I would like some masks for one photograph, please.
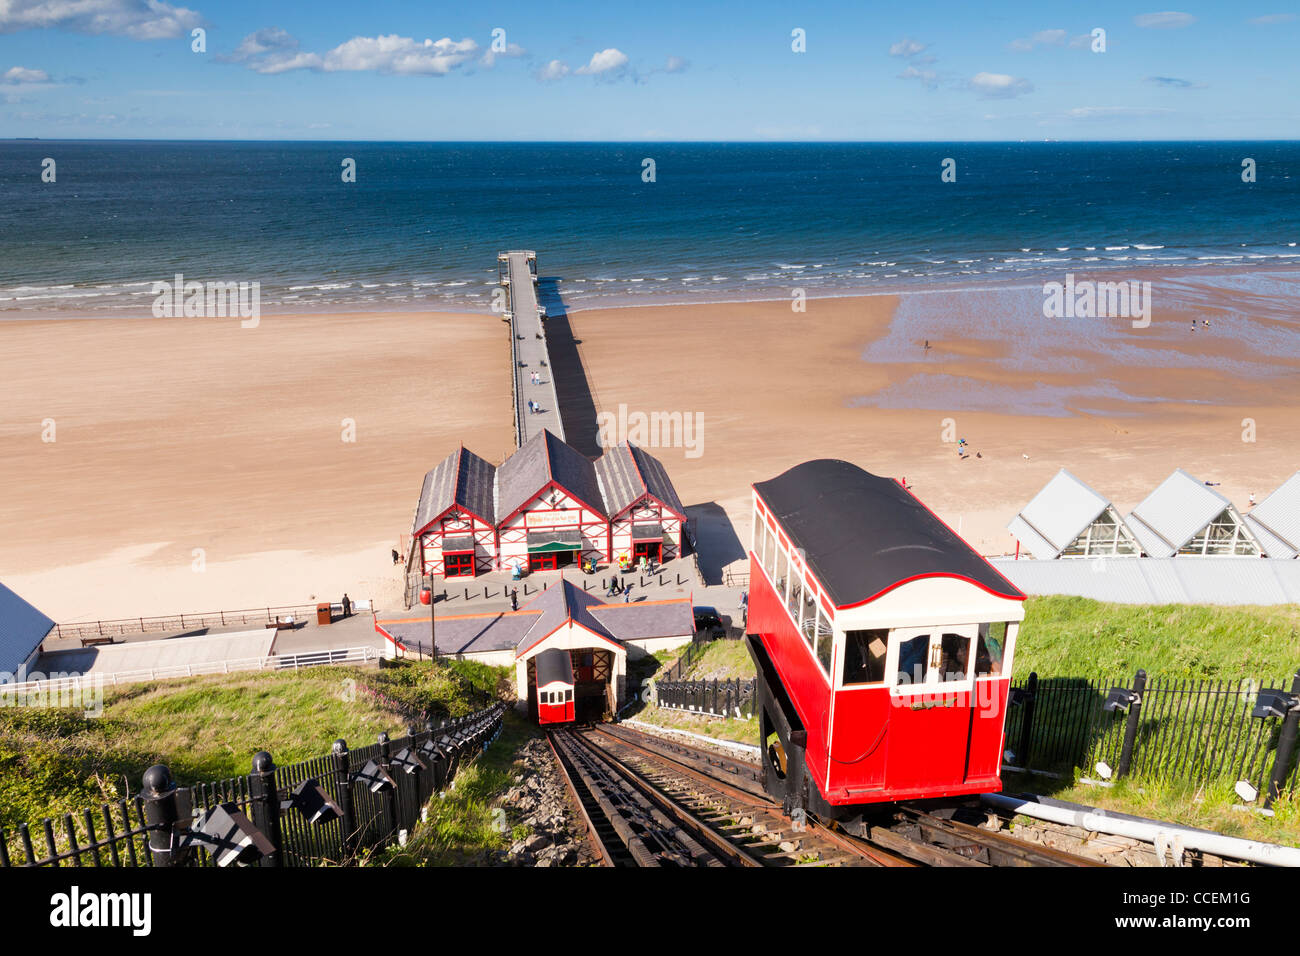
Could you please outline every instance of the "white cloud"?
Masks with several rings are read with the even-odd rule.
[[[1184,12],[1168,11],[1143,14],[1135,17],[1134,21],[1137,26],[1142,28],[1171,29],[1187,27],[1196,21],[1197,17]]]
[[[1067,35],[1067,31],[1060,29],[1049,29],[1036,32],[1030,37],[1013,40],[1009,45],[1010,49],[1020,51],[1029,51],[1038,46],[1059,46],[1063,44]]]
[[[522,46],[512,43],[508,43],[505,49],[499,51],[489,48],[484,54],[480,61],[485,67],[491,67],[495,65],[497,57],[504,57],[515,58],[523,56],[527,52]]]
[[[0,76],[0,84],[16,86],[48,83],[49,77],[45,71],[38,69],[32,69],[19,66],[14,66]]]
[[[1270,25],[1294,21],[1297,15],[1293,13],[1278,13],[1251,18],[1247,22],[1252,25]]]
[[[905,38],[892,44],[889,49],[889,55],[905,58],[914,56],[924,51],[928,45],[920,43],[910,38]]]
[[[920,69],[913,65],[909,64],[898,76],[898,78],[907,79],[917,79],[928,89],[933,89],[937,84],[938,80],[938,76],[936,72],[932,70],[926,70]]]
[[[29,29],[60,29],[92,35],[118,35],[140,40],[175,38],[189,31],[203,22],[202,16],[195,11],[156,0],[0,0],[0,34]]]
[[[1027,79],[1004,74],[980,72],[968,81],[969,88],[988,98],[1009,98],[1031,92],[1033,88]]]
[[[575,73],[581,75],[600,75],[622,70],[629,61],[628,56],[615,48],[608,48],[594,54],[586,66],[578,68]]]
[[[445,75],[473,58],[480,47],[469,37],[456,42],[447,37],[436,41],[429,39],[419,41],[394,34],[375,37],[355,37],[323,54],[299,51],[297,39],[280,28],[270,28],[248,35],[225,61],[244,62],[255,72],[272,75],[303,69],[325,72],[373,72],[392,75]]]
[[[690,65],[690,61],[682,57],[670,55],[667,59],[664,69],[665,73],[679,73],[685,71]]]
[[[565,64],[556,58],[548,63],[537,72],[537,79],[544,81],[553,81],[564,77],[570,74],[570,68]]]

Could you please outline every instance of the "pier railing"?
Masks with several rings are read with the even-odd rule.
[[[211,627],[274,623],[279,619],[291,616],[300,621],[314,620],[317,604],[297,605],[231,610],[188,613],[61,624],[56,624],[49,636],[56,638],[84,639],[88,638],[121,636],[129,634],[178,631]],[[361,608],[366,605],[364,601],[353,604],[354,608]]]

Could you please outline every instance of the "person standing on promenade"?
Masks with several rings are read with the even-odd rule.
[[[350,617],[352,605],[348,594],[345,592],[342,599],[342,609],[344,618]]]

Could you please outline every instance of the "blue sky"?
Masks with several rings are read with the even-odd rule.
[[[1268,0],[1187,4],[1013,2],[986,9],[968,2],[861,3],[567,3],[503,0],[485,14],[464,4],[336,0],[295,3],[195,0],[0,0],[0,137],[199,139],[443,140],[816,140],[1287,139],[1300,137],[1300,7]],[[191,30],[206,30],[206,52],[192,52]],[[1106,52],[1092,52],[1094,28],[1105,29]],[[794,29],[804,30],[806,51],[792,51]]]

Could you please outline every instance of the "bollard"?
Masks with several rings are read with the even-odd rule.
[[[251,798],[252,822],[270,840],[276,851],[261,859],[258,866],[276,868],[283,867],[280,810],[280,803],[275,782],[275,767],[271,754],[266,751],[260,751],[253,757],[252,772],[249,776],[249,786]]]
[[[1143,696],[1147,681],[1147,674],[1142,668],[1136,672],[1132,688],[1132,695],[1127,716],[1125,733],[1118,767],[1116,773],[1117,779],[1126,776],[1131,768],[1133,752],[1135,747]]]
[[[357,850],[357,826],[351,790],[350,763],[350,754],[345,740],[340,738],[332,746],[338,801],[342,814],[343,849],[345,857],[351,857]]]
[[[1272,802],[1282,794],[1295,750],[1298,727],[1300,727],[1300,707],[1291,707],[1283,720],[1266,798],[1264,804],[1264,809],[1271,809]],[[1300,670],[1294,674],[1290,692],[1293,697],[1300,695]]]
[[[143,802],[143,815],[149,831],[148,840],[153,866],[167,868],[183,865],[183,854],[178,845],[181,835],[188,827],[188,806],[185,820],[182,824],[182,807],[181,792],[176,785],[168,768],[161,764],[150,767],[144,774],[142,780],[143,788],[140,796]]]

